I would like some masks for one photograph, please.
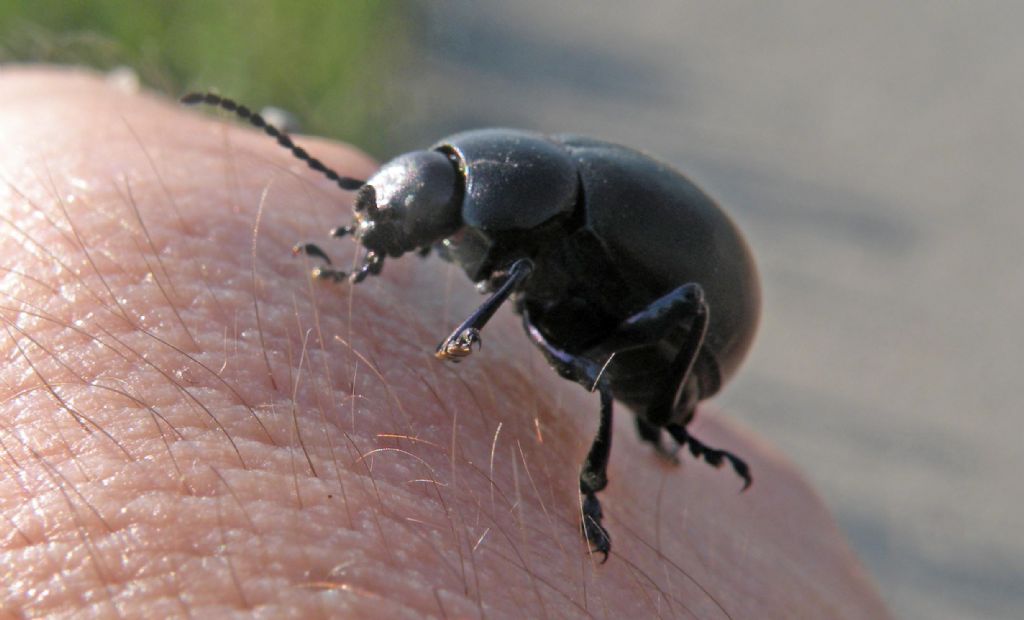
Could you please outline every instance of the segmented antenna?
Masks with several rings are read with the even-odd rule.
[[[310,168],[319,172],[337,184],[341,189],[349,191],[358,189],[365,185],[365,181],[343,176],[328,167],[319,160],[311,156],[302,148],[296,145],[287,134],[283,133],[268,123],[261,115],[234,101],[211,93],[190,93],[180,98],[181,102],[187,105],[205,104],[219,107],[235,114],[255,126],[263,129],[267,134],[276,139],[277,143],[288,150],[297,158],[306,162]]]

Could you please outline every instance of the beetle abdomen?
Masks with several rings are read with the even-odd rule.
[[[619,145],[573,136],[557,136],[569,149],[575,160],[585,197],[585,224],[604,245],[619,273],[630,274],[631,284],[646,291],[648,303],[682,284],[693,282],[703,286],[711,312],[704,349],[714,357],[723,382],[733,375],[752,344],[760,311],[760,286],[753,257],[738,228],[713,200],[675,169],[642,153]]]

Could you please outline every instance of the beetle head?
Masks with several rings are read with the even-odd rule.
[[[337,229],[332,233],[336,236],[351,234],[366,250],[366,257],[359,273],[377,273],[385,256],[397,257],[407,252],[428,247],[455,232],[462,225],[461,214],[462,187],[454,164],[445,154],[435,151],[415,151],[401,156],[385,164],[358,190],[354,205],[353,225]],[[354,275],[356,282],[366,276]]]

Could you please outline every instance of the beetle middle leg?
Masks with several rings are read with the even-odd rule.
[[[340,282],[345,280],[348,274],[341,270],[335,268],[326,252],[317,245],[313,243],[302,243],[295,245],[292,249],[293,255],[305,254],[324,261],[324,265],[314,268],[311,274],[313,278],[323,280],[331,280],[336,282]]]
[[[602,563],[607,560],[611,545],[610,535],[602,525],[603,513],[597,494],[608,485],[607,470],[611,448],[613,413],[613,396],[610,385],[602,376],[603,367],[588,357],[573,355],[554,346],[531,323],[528,312],[523,311],[523,323],[529,337],[541,350],[549,363],[561,377],[578,383],[591,391],[598,390],[601,398],[601,413],[599,427],[582,467],[579,479],[579,485],[582,502],[582,513],[581,530],[594,552],[603,553]]]
[[[327,280],[338,282],[344,281],[348,275],[347,272],[337,269],[333,265],[329,256],[319,245],[312,243],[298,243],[292,247],[292,251],[293,255],[304,254],[324,261],[324,265],[314,268],[311,274],[314,279]],[[354,230],[354,226],[345,226],[336,228],[331,231],[331,237],[343,237],[347,235],[352,234]]]
[[[582,496],[582,532],[594,551],[603,554],[602,564],[607,560],[611,545],[610,536],[602,524],[603,512],[596,494],[608,486],[607,469],[611,448],[613,413],[613,397],[610,389],[607,385],[599,383],[598,388],[601,399],[601,411],[599,428],[581,470],[579,481],[580,492]]]

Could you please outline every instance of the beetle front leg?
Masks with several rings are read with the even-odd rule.
[[[333,267],[332,262],[326,252],[317,245],[312,243],[304,243],[293,246],[292,251],[293,255],[303,254],[323,260],[325,264],[313,269],[311,274],[314,279],[327,280],[331,280],[335,282],[340,282],[345,280],[348,274]]]
[[[607,469],[611,447],[613,411],[613,397],[609,383],[601,378],[602,367],[585,357],[577,356],[559,349],[547,341],[537,328],[530,321],[529,312],[523,311],[524,326],[530,339],[540,348],[547,360],[561,377],[578,383],[591,391],[599,390],[601,401],[601,416],[598,430],[580,472],[579,485],[582,500],[581,509],[582,517],[581,530],[594,552],[603,553],[602,563],[606,561],[611,547],[610,536],[602,524],[603,512],[597,494],[607,486]]]
[[[448,361],[457,362],[471,354],[474,346],[479,347],[481,342],[479,333],[501,305],[509,298],[516,289],[532,273],[533,265],[529,259],[519,259],[510,266],[507,278],[501,286],[443,341],[438,345],[435,355],[438,359]]]

